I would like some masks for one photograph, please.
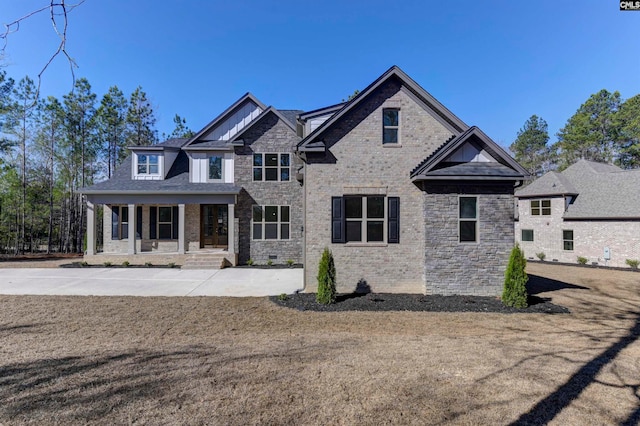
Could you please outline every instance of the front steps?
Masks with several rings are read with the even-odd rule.
[[[187,255],[181,268],[182,269],[221,269],[229,264],[225,257],[225,255],[221,253],[205,253],[201,254]]]

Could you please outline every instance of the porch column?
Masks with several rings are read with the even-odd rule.
[[[92,256],[96,254],[96,231],[95,210],[95,206],[93,202],[87,200],[87,232],[86,239],[87,243],[86,248],[86,254]]]
[[[128,204],[128,254],[131,255],[136,254],[136,220],[137,216],[136,211],[136,204]]]
[[[185,204],[178,204],[178,254],[185,254]]]
[[[231,254],[236,254],[235,243],[235,220],[234,222],[235,215],[234,210],[235,204],[228,204],[228,247],[227,251]]]

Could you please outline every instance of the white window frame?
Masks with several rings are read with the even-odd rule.
[[[551,216],[551,199],[539,199],[537,200],[530,200],[530,211],[532,216]],[[544,206],[545,203],[548,203],[548,206]],[[533,204],[536,203],[536,205]]]
[[[383,108],[382,117],[382,144],[386,146],[395,146],[400,145],[401,140],[400,139],[400,125],[401,115],[400,108],[396,107],[389,107],[387,108]],[[395,111],[397,114],[397,125],[385,125],[385,113],[388,111]],[[390,141],[386,142],[385,137],[385,130],[395,130],[396,134],[396,142]]]
[[[207,157],[207,182],[223,182],[225,174],[225,158],[223,154],[208,154]],[[218,179],[211,178],[211,160],[214,158],[220,158],[220,178]]]
[[[459,243],[464,244],[476,244],[480,241],[479,230],[479,196],[471,196],[465,195],[458,197],[458,239]],[[475,199],[475,218],[470,218],[462,217],[461,214],[462,199]],[[466,223],[470,222],[474,222],[475,226],[475,239],[462,241],[461,225],[464,221]]]
[[[291,240],[291,234],[292,230],[291,225],[291,205],[274,205],[270,204],[262,205],[253,204],[251,212],[252,215],[251,220],[251,239],[255,241],[287,241]],[[277,229],[277,238],[266,238],[266,229],[267,225],[272,225],[275,224]],[[267,221],[266,212],[266,208],[275,208],[277,209],[277,221]],[[256,221],[254,212],[258,207],[261,211],[262,221]],[[288,226],[288,237],[283,239],[282,235],[282,226]],[[256,238],[254,230],[254,226],[260,226],[260,238]],[[288,209],[288,221],[283,220],[283,210],[284,208]]]
[[[388,226],[388,198],[383,195],[343,195],[345,210],[344,217],[345,223],[344,227],[345,237],[345,244],[387,244]],[[368,217],[368,203],[370,198],[382,198],[383,208],[383,218]],[[358,218],[351,218],[347,217],[347,199],[359,199],[361,200],[362,215]],[[369,241],[368,222],[382,222],[382,240],[373,241]],[[349,240],[348,237],[347,226],[351,222],[361,222],[361,241]]]
[[[153,176],[160,175],[160,155],[156,154],[138,153],[136,156],[136,175],[144,175]],[[151,163],[151,157],[155,157],[157,163],[153,164]],[[151,167],[153,166],[157,167],[157,172],[151,172]],[[141,172],[139,167],[145,167],[145,171]],[[146,157],[146,161],[141,162],[141,157]]]
[[[292,157],[291,153],[279,153],[271,152],[259,153],[255,152],[252,157],[252,177],[253,181],[272,182],[287,182],[291,181],[291,163]],[[272,165],[266,166],[266,155],[277,155],[277,161],[275,166]],[[267,169],[271,170],[275,169],[277,174],[277,179],[273,180],[267,180]],[[284,170],[288,170],[288,179],[282,179],[282,173]],[[282,161],[284,157],[288,158],[288,165],[282,165]],[[256,165],[256,156],[260,156],[261,165]],[[256,179],[256,170],[260,170],[261,179]]]

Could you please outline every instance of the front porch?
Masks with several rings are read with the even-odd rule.
[[[187,269],[221,269],[225,267],[237,265],[237,254],[221,249],[202,249],[185,253],[171,252],[141,252],[133,255],[118,253],[107,253],[85,254],[83,260],[91,265],[102,265],[106,264],[117,265],[121,265],[125,263],[132,266],[149,266],[168,265],[172,264]]]

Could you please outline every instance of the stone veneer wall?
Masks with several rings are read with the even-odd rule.
[[[305,291],[316,292],[318,265],[323,250],[326,246],[333,252],[337,273],[338,292],[352,292],[362,279],[376,292],[401,292],[424,293],[424,274],[425,230],[423,215],[424,204],[422,191],[410,180],[410,172],[425,158],[452,137],[452,133],[409,95],[397,80],[391,79],[371,94],[369,98],[343,117],[323,138],[328,148],[325,154],[308,154],[308,163],[305,168],[306,226]],[[353,194],[381,194],[400,197],[400,244],[331,244],[331,197]],[[382,109],[386,107],[400,107],[400,144],[396,146],[382,146]]]
[[[302,165],[302,161],[294,155],[295,148],[300,139],[293,130],[284,123],[274,114],[269,114],[242,136],[245,145],[235,149],[235,185],[243,188],[238,197],[236,212],[238,223],[238,258],[240,264],[245,264],[249,258],[258,264],[264,264],[271,258],[274,264],[284,264],[289,260],[302,264],[303,248],[303,197],[302,186],[295,178],[296,172]],[[251,233],[253,205],[290,205],[290,240],[252,240]],[[276,181],[253,182],[253,153],[254,153],[290,153],[291,164],[290,181]]]
[[[475,184],[469,185],[425,185],[424,202],[424,223],[426,239],[426,247],[424,264],[426,279],[426,293],[449,295],[459,294],[493,296],[501,295],[504,281],[504,274],[514,242],[513,227],[514,214],[513,183],[487,186]],[[459,243],[459,196],[478,196],[478,243]]]
[[[551,199],[551,216],[532,216],[530,210],[530,199],[520,199],[518,203],[519,219],[515,224],[515,238],[523,249],[527,258],[537,260],[536,254],[543,252],[546,256],[545,261],[555,261],[567,263],[577,263],[577,256],[587,257],[589,264],[596,263],[600,265],[619,267],[627,267],[626,259],[640,259],[640,221],[601,220],[603,221],[585,220],[577,221],[563,220],[565,205],[564,197],[541,197],[533,199]],[[563,230],[574,230],[574,250],[564,250],[563,239]],[[521,240],[521,229],[534,229],[534,242],[529,242]],[[604,253],[605,246],[610,249],[611,259],[605,262]]]

